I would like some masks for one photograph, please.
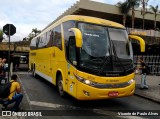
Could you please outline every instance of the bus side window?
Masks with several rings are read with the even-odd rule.
[[[75,36],[71,36],[69,39],[68,50],[69,57],[68,57],[70,62],[73,64],[74,61],[76,61],[76,45]]]
[[[39,36],[36,40],[36,49],[38,49],[40,41],[40,37]]]
[[[54,28],[54,32],[53,45],[57,47],[61,50],[62,50],[62,44],[61,31],[61,25],[59,25]]]

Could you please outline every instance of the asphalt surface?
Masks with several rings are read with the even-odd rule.
[[[159,104],[154,102],[140,97],[134,96],[127,97],[114,99],[105,100],[91,101],[78,101],[70,96],[68,95],[64,98],[60,97],[57,91],[55,86],[46,81],[42,78],[41,77],[35,78],[29,73],[24,72],[26,73],[20,73],[18,74],[24,90],[25,90],[27,98],[27,102],[29,102],[30,108],[30,109],[35,110],[42,110],[40,111],[47,110],[52,110],[50,112],[52,116],[58,116],[58,118],[63,118],[67,116],[74,118],[77,116],[83,116],[83,118],[88,118],[88,116],[94,116],[94,118],[105,118],[103,117],[110,114],[110,118],[132,118],[134,117],[124,116],[118,116],[117,112],[121,111],[125,111],[125,112],[130,110],[132,112],[142,111],[146,112],[151,111],[160,113],[160,106]],[[160,117],[154,116],[147,116],[143,117],[141,116],[137,116],[133,118],[151,118],[155,119]]]

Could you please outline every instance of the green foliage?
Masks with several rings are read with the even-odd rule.
[[[42,32],[39,30],[36,29],[38,28],[34,28],[33,30],[32,28],[32,34],[33,32],[35,37],[36,36],[40,33]]]
[[[123,25],[125,26],[126,21],[126,17],[130,9],[130,7],[127,1],[123,2],[124,3],[120,2],[117,3],[120,9],[120,11],[123,15]]]
[[[158,15],[158,11],[159,7],[157,4],[155,7],[151,5],[150,4],[150,8],[154,13],[156,17]]]
[[[134,24],[135,16],[135,7],[139,7],[140,3],[141,0],[127,0],[127,1],[129,5],[132,10],[132,28],[134,28]]]
[[[154,28],[156,31],[156,18],[158,14],[158,12],[159,6],[157,4],[155,7],[151,5],[150,4],[150,8],[154,13],[155,17],[154,24]]]
[[[118,2],[118,6],[120,7],[120,10],[122,14],[128,14],[129,10],[130,10],[130,6],[129,6],[128,2],[124,1],[126,2],[121,3],[123,2]]]
[[[31,33],[29,33],[27,40],[30,41],[40,33],[41,33],[41,30],[36,29],[38,28],[33,28]]]
[[[127,2],[128,2],[130,7],[132,8],[135,7],[133,8],[138,7],[139,7],[140,3],[141,0],[127,0]]]

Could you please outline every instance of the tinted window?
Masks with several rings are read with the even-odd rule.
[[[32,50],[36,49],[36,39],[32,39],[34,40],[31,40],[30,49]]]
[[[38,47],[41,48],[45,47],[46,45],[46,34],[42,34],[44,35],[40,36],[40,39]]]
[[[73,28],[75,28],[75,21],[66,21],[68,22],[64,22],[63,25],[64,38],[65,42],[65,49],[67,50],[65,50],[67,58],[68,58],[68,49],[67,51],[68,47],[69,37],[74,36],[74,34],[73,33],[68,31],[68,29]]]
[[[75,28],[75,21],[68,21],[63,23],[64,36],[65,42],[65,46],[68,46],[68,42],[70,35],[68,31],[68,29],[73,28]]]
[[[69,48],[69,59],[72,64],[74,60],[75,62],[76,60],[76,46],[75,37],[70,37],[69,44],[68,48],[69,46],[68,50]]]
[[[62,45],[61,32],[61,25],[60,25],[56,27],[55,26],[54,31],[53,42],[53,46],[55,46],[62,50]]]
[[[48,30],[46,37],[48,38],[46,38],[48,42],[47,45],[47,47],[51,47],[53,36],[53,31],[51,29],[49,32]]]

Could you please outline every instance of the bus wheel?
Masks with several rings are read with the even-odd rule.
[[[33,77],[36,77],[35,69],[35,65],[32,70],[32,73]]]
[[[64,97],[65,95],[65,93],[63,89],[63,83],[62,76],[60,74],[58,77],[57,87],[58,85],[58,91],[61,97]]]

